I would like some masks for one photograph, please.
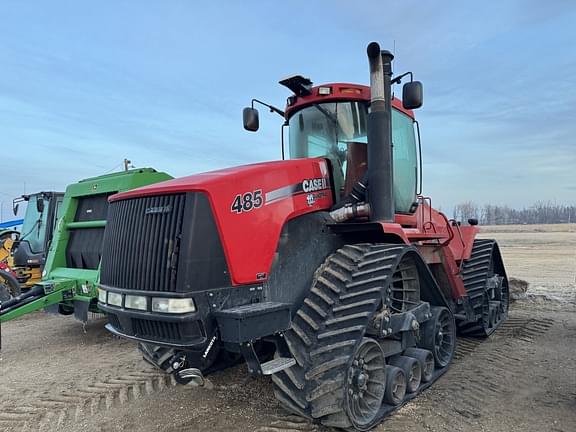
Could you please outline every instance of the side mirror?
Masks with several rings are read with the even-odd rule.
[[[36,205],[38,213],[43,213],[44,209],[44,202],[43,198],[39,197],[38,197],[36,201]]]
[[[247,107],[243,109],[243,125],[245,130],[253,132],[257,131],[259,128],[259,115],[258,110],[254,108]]]
[[[416,109],[421,107],[423,103],[423,87],[421,81],[412,81],[404,84],[403,88],[402,97],[403,107],[406,109]]]
[[[13,212],[14,216],[17,216],[19,207],[19,204],[17,203],[13,205]]]

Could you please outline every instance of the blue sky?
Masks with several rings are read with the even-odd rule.
[[[254,97],[282,106],[289,92],[276,81],[294,72],[310,76],[314,82],[369,82],[365,49],[368,42],[378,40],[384,48],[396,48],[395,71],[412,70],[425,86],[425,105],[417,114],[422,130],[424,161],[424,192],[445,209],[468,199],[522,207],[540,199],[576,204],[576,3],[569,1],[531,1],[471,2],[443,1],[367,2],[323,1],[260,2],[124,1],[101,0],[97,2],[3,0],[0,4],[0,143],[3,161],[0,194],[6,219],[10,198],[25,191],[63,190],[68,183],[107,172],[120,165],[125,156],[137,166],[151,166],[177,176],[218,168],[280,158],[280,117],[261,110],[261,130],[254,135],[241,129],[241,109]]]

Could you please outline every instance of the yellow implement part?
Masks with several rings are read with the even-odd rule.
[[[0,240],[0,262],[2,262],[7,263],[8,259],[10,256],[11,251],[14,240],[10,237],[7,238],[3,240]]]

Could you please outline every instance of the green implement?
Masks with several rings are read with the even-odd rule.
[[[88,312],[101,313],[97,305],[98,291],[96,285],[98,281],[102,244],[108,209],[108,197],[116,193],[167,180],[173,178],[167,174],[150,168],[143,168],[83,180],[67,187],[59,214],[59,218],[43,271],[42,280],[20,295],[13,297],[6,293],[7,286],[0,284],[0,322],[5,322],[41,309],[65,315],[74,314],[77,319],[86,322],[88,318]]]

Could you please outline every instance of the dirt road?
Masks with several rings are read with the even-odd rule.
[[[4,324],[2,328],[2,359],[0,363],[0,431],[27,431],[101,432],[108,431],[232,431],[327,430],[287,415],[275,402],[269,378],[249,378],[243,365],[211,376],[212,389],[174,386],[170,380],[152,370],[141,360],[132,343],[114,338],[104,330],[102,320],[89,324],[85,333],[82,325],[72,319],[40,314]],[[576,306],[573,302],[576,285],[571,281],[570,264],[576,252],[576,236],[567,242],[551,233],[539,237],[526,233],[485,234],[499,239],[510,275],[529,280],[549,293],[557,289],[560,301],[533,297],[514,305],[508,322],[487,342],[460,339],[457,358],[451,369],[436,384],[375,430],[446,431],[576,431]],[[535,245],[536,240],[551,251],[565,249],[553,255],[557,258],[542,265],[538,258],[542,249]],[[561,270],[544,273],[557,264]]]

